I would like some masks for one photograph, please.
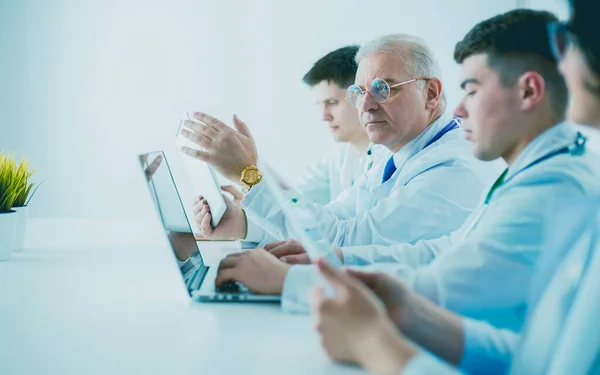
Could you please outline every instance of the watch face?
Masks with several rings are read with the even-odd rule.
[[[247,169],[245,176],[244,181],[250,184],[254,184],[258,182],[259,178],[259,174],[258,170],[254,169],[249,169],[248,171]]]

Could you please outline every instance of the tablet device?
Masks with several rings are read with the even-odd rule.
[[[212,167],[206,163],[202,161],[187,155],[183,155],[184,164],[189,176],[196,195],[202,195],[208,204],[212,215],[211,224],[213,228],[217,226],[226,210],[227,206],[221,191],[219,179],[216,173]],[[185,111],[180,122],[176,138],[179,149],[184,146],[195,149],[201,149],[201,147],[181,135],[181,131],[185,120],[192,120],[187,111]]]

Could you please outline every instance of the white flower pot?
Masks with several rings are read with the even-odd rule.
[[[29,212],[29,206],[24,206],[22,207],[13,207],[12,209],[17,212],[18,216],[16,232],[15,239],[15,244],[14,251],[19,251],[23,250],[26,229],[26,225],[28,220]]]
[[[16,211],[12,211],[8,213],[0,213],[0,261],[2,261],[10,259],[12,253],[15,245],[15,238],[18,219],[18,215]]]

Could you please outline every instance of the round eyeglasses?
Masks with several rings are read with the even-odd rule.
[[[375,101],[379,103],[383,103],[388,100],[390,96],[391,88],[397,87],[420,80],[428,80],[428,78],[416,78],[390,85],[382,78],[375,78],[371,83],[368,90],[364,91],[357,85],[353,85],[347,88],[346,98],[354,108],[359,108],[363,103],[365,94],[369,91]]]

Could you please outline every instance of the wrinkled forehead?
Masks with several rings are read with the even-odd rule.
[[[393,54],[383,53],[379,53],[363,58],[359,63],[355,81],[355,84],[363,88],[369,87],[370,83],[376,78],[381,78],[386,80],[390,84],[397,83],[414,78],[409,76],[405,69],[405,65],[403,59],[399,56]]]

